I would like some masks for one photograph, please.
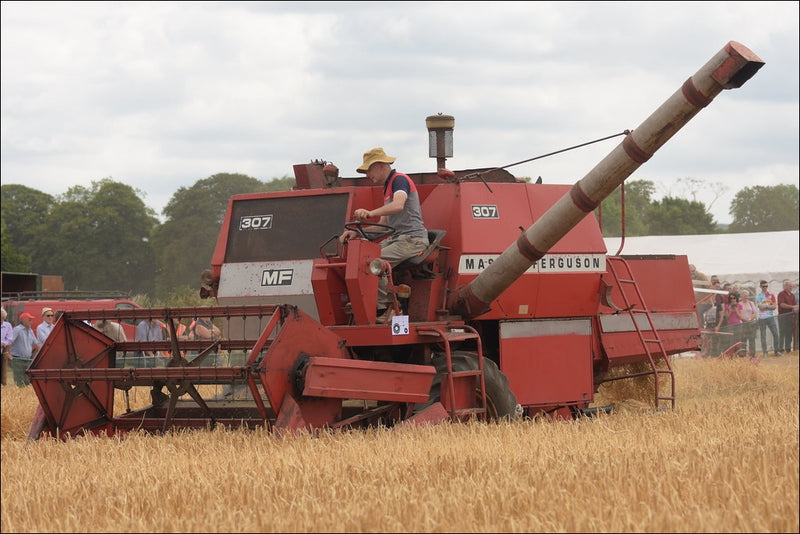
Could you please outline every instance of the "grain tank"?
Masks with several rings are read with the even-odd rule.
[[[652,374],[654,407],[675,406],[676,391],[670,356],[699,348],[700,334],[687,258],[681,255],[630,256],[608,255],[593,209],[723,89],[739,87],[764,64],[747,46],[731,41],[589,172],[572,186],[528,183],[499,168],[450,171],[445,160],[452,155],[453,116],[428,116],[430,156],[436,158],[436,172],[408,173],[417,186],[431,245],[422,254],[392,269],[380,259],[380,241],[389,237],[393,229],[375,232],[369,221],[351,220],[355,209],[380,205],[383,191],[363,177],[341,178],[337,167],[324,159],[294,166],[296,185],[291,191],[232,196],[201,292],[213,306],[65,314],[28,371],[41,404],[30,434],[122,433],[134,427],[154,431],[221,424],[233,427],[265,426],[278,430],[351,427],[479,418],[491,420],[541,414],[567,419],[592,411],[595,392],[603,382]],[[214,317],[223,328],[220,340],[115,343],[86,325],[83,320],[154,317],[187,320],[200,315]],[[138,410],[114,408],[114,390],[149,387],[153,404]],[[394,294],[396,315],[388,325],[376,322],[377,286],[382,275]],[[118,354],[150,348],[168,354],[161,364],[118,367]],[[345,226],[360,232],[361,237],[340,245],[337,237]],[[611,373],[638,364],[637,372]]]

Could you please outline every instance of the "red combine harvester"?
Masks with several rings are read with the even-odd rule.
[[[447,171],[444,160],[452,155],[453,116],[428,116],[430,156],[437,159],[437,172],[410,174],[418,188],[431,246],[421,255],[392,269],[380,259],[380,241],[393,230],[371,234],[360,221],[348,222],[355,209],[382,204],[381,189],[364,178],[340,178],[336,166],[323,161],[294,166],[296,185],[291,191],[232,196],[210,266],[203,278],[202,295],[216,300],[214,307],[65,312],[27,372],[41,404],[29,434],[32,440],[43,435],[120,434],[133,429],[159,432],[174,428],[239,427],[267,427],[275,431],[466,420],[473,417],[490,420],[547,414],[555,418],[570,418],[592,412],[595,392],[605,381],[652,374],[655,408],[675,404],[675,383],[669,356],[699,349],[701,339],[687,257],[679,255],[639,256],[608,255],[596,218],[588,214],[723,89],[741,87],[764,63],[746,47],[732,40],[581,180],[571,186],[525,183],[502,169]],[[210,316],[223,328],[219,340],[115,343],[82,321],[100,319],[189,319]],[[395,298],[396,315],[390,324],[375,324],[378,277],[386,275]],[[142,409],[114,409],[115,389],[151,387],[152,404]],[[151,349],[172,354],[164,366],[118,367],[120,354]],[[362,235],[342,246],[337,238],[345,224]],[[627,367],[639,367],[644,372],[610,373]]]

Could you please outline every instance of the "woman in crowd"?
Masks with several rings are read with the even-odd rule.
[[[723,312],[717,325],[715,330],[719,331],[722,327],[722,331],[731,334],[721,341],[722,342],[721,353],[740,341],[742,336],[741,329],[742,320],[740,314],[741,306],[739,302],[739,294],[731,292],[728,296],[727,301],[723,306]]]
[[[742,323],[741,328],[742,334],[741,338],[742,344],[740,351],[740,355],[744,356],[746,354],[753,358],[756,356],[756,335],[758,327],[758,309],[754,302],[750,299],[752,293],[747,289],[743,289],[741,293],[740,310],[740,316]]]

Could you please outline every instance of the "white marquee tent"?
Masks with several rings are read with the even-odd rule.
[[[626,237],[621,255],[654,254],[667,254],[686,255],[689,263],[694,264],[697,270],[709,276],[717,274],[722,282],[738,283],[743,286],[757,288],[759,280],[764,279],[770,282],[770,291],[776,293],[782,290],[782,283],[785,278],[797,283],[800,270],[800,251],[798,231],[789,231],[730,234]],[[605,238],[606,245],[609,254],[616,254],[620,245],[621,238]]]

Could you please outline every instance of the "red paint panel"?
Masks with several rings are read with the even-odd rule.
[[[591,346],[591,335],[564,334],[560,335],[538,335],[531,337],[501,338],[501,367],[508,378],[511,389],[515,394],[519,403],[524,406],[550,406],[566,404],[581,404],[593,400],[593,386]]]
[[[684,255],[660,255],[658,256],[624,256],[631,270],[643,299],[651,311],[693,311],[696,303],[693,284],[688,266],[688,258]],[[619,302],[622,302],[622,296],[618,295]]]
[[[413,365],[393,363],[317,357],[311,357],[305,373],[305,384],[302,395],[321,397],[402,402],[424,402],[428,400],[431,386],[435,372],[434,367],[426,365]]]

